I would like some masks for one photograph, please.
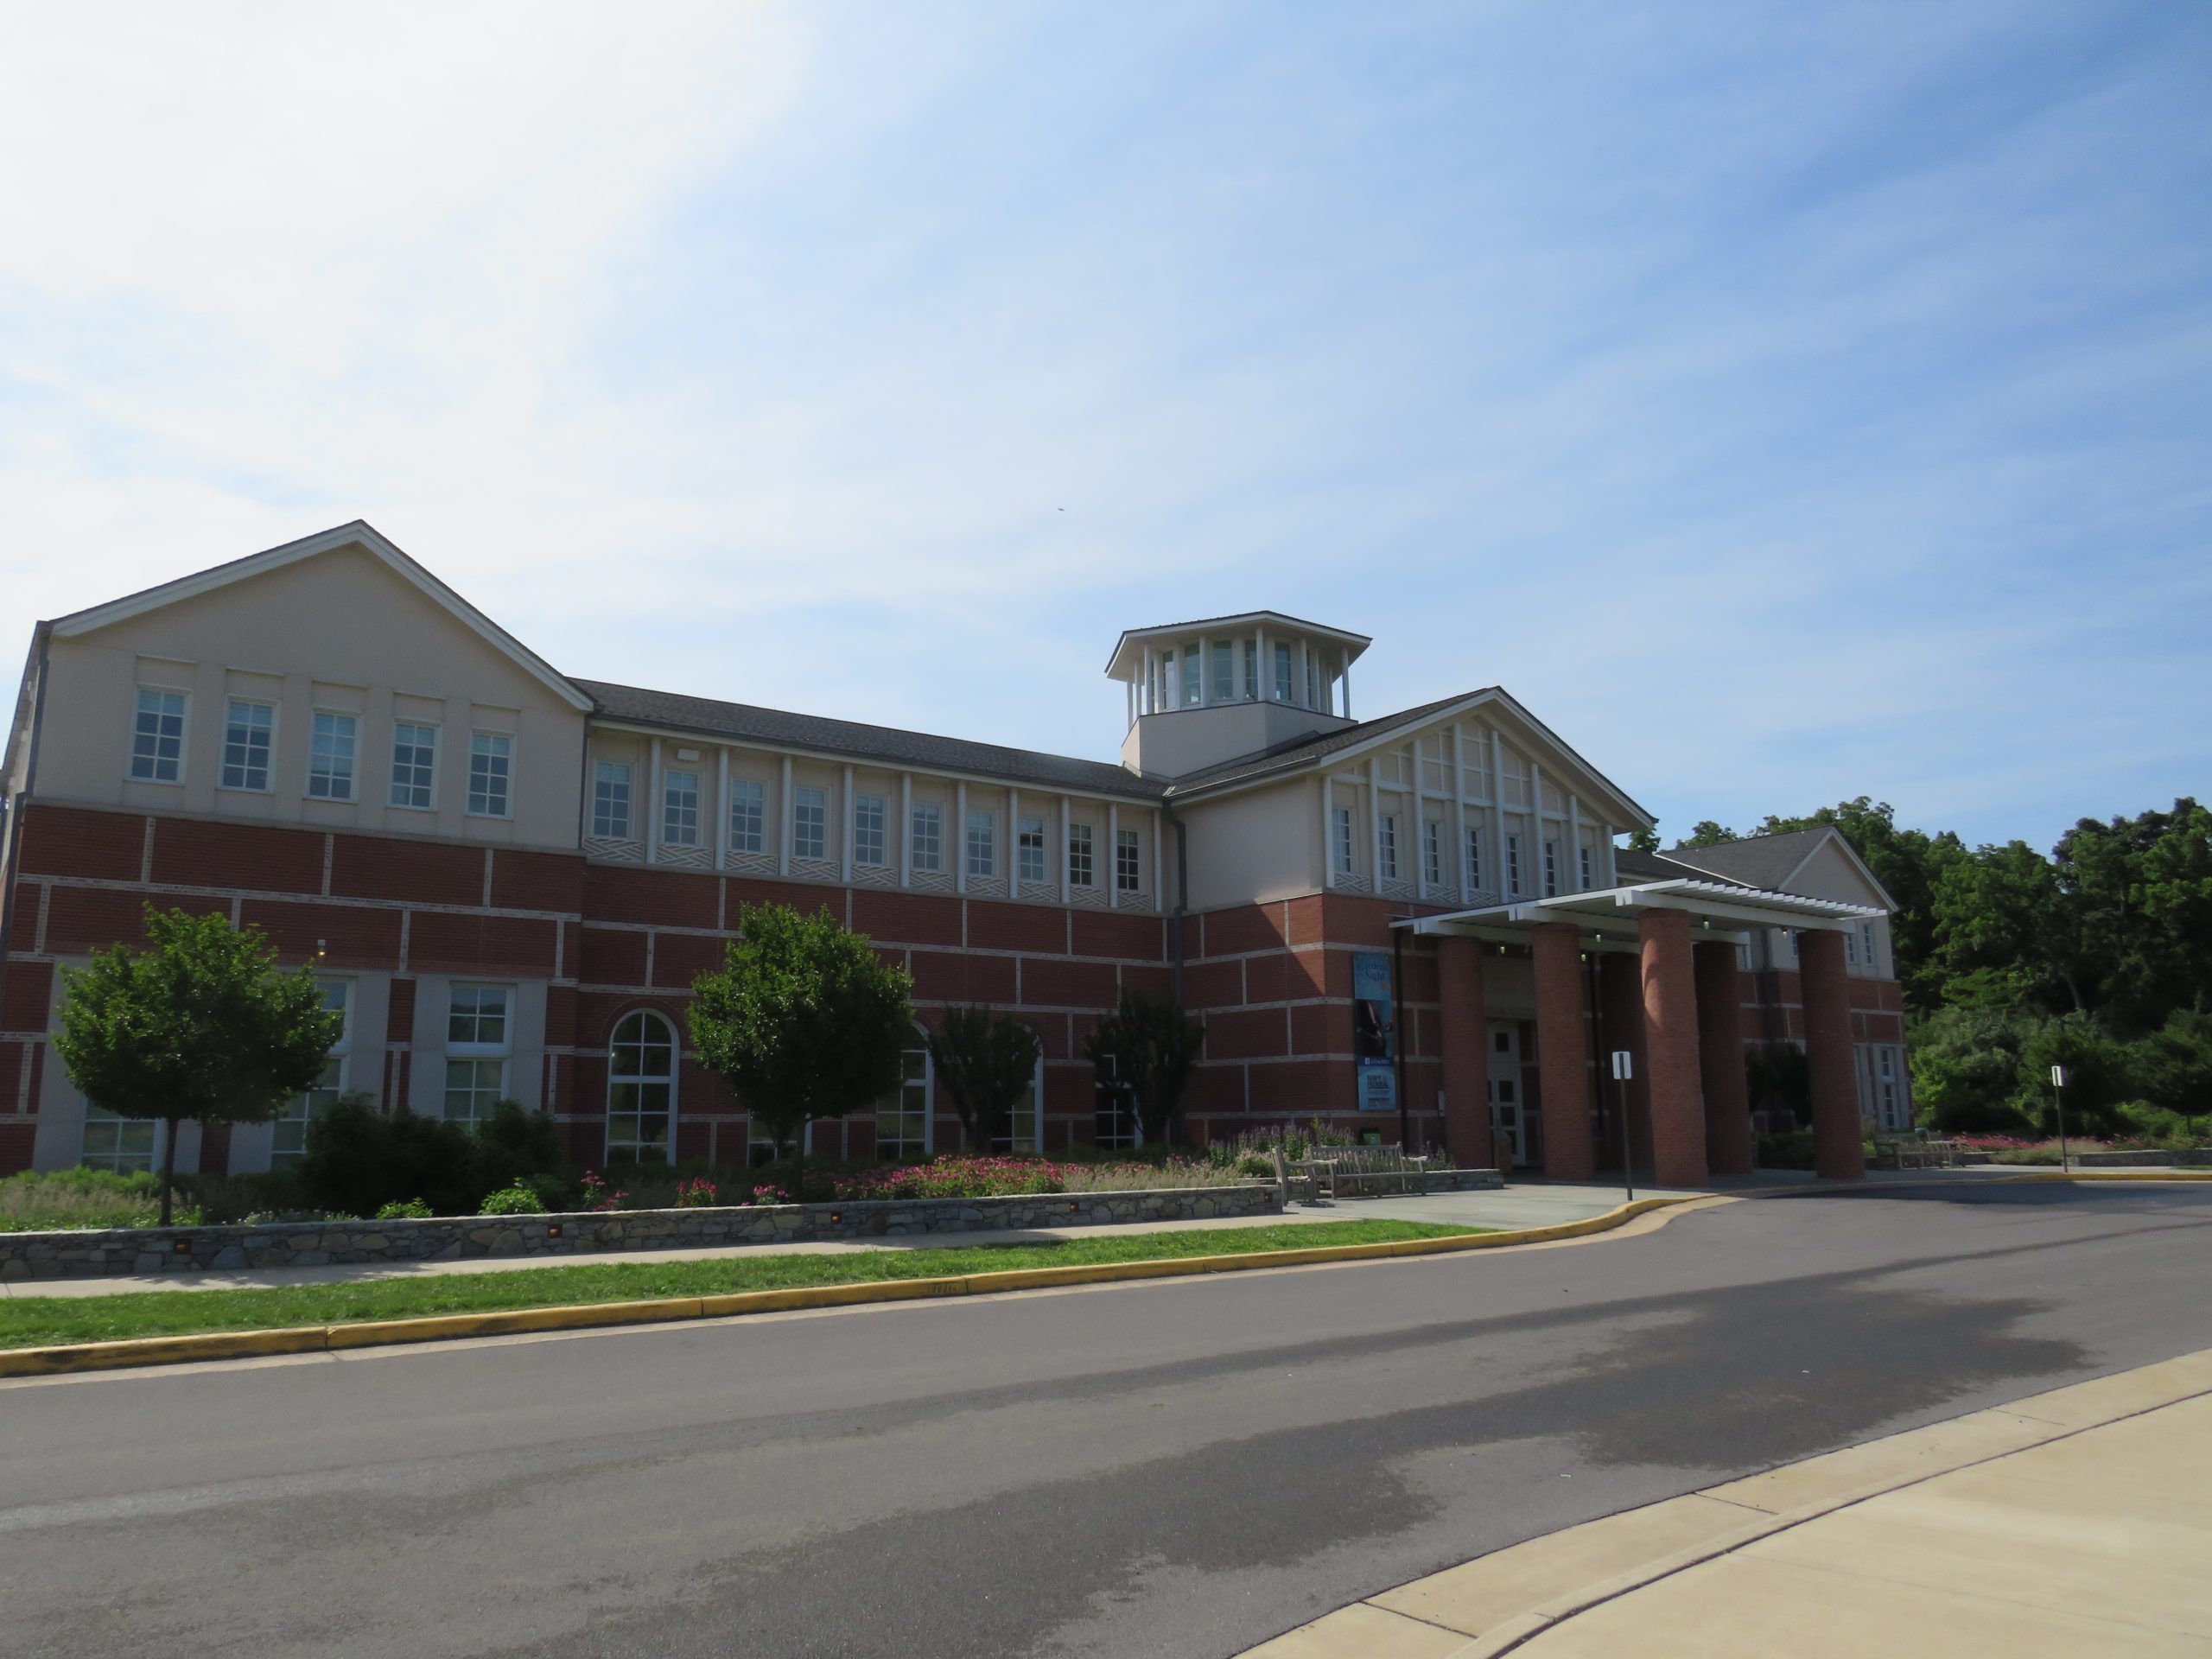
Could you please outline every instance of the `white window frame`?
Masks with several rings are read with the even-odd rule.
[[[1231,639],[1213,639],[1208,645],[1212,656],[1207,666],[1209,684],[1213,702],[1224,702],[1236,701],[1236,642]]]
[[[441,729],[437,724],[412,721],[396,721],[393,727],[389,804],[395,810],[435,811],[438,749],[440,746]],[[410,778],[403,784],[401,755],[404,733],[429,734],[428,746],[407,741],[406,748],[417,753],[427,746],[430,758],[426,769],[418,760],[406,763]],[[427,781],[416,782],[412,774],[427,770]],[[410,795],[419,790],[423,799],[402,798],[403,794]]]
[[[472,1126],[484,1117],[476,1098],[484,1092],[480,1082],[471,1082],[467,1091],[470,1097],[470,1116],[455,1119],[450,1110],[454,1065],[466,1065],[478,1078],[484,1065],[496,1065],[498,1083],[484,1106],[507,1096],[517,1007],[517,987],[512,983],[476,981],[454,981],[448,984],[447,1036],[443,1056],[447,1065],[445,1090],[441,1098],[441,1116]],[[486,1041],[483,1035],[485,1016],[480,1001],[469,1015],[475,1035],[460,1039],[454,1035],[455,1020],[464,1017],[456,1004],[461,992],[478,993],[500,992],[502,999],[498,1039]]]
[[[358,798],[360,717],[356,711],[318,708],[311,714],[305,794],[308,799],[350,804]]]
[[[1580,890],[1589,890],[1593,884],[1592,849],[1585,845],[1578,848]]]
[[[993,1139],[989,1151],[1011,1153],[1043,1151],[1045,1124],[1044,1102],[1046,1068],[1041,1052],[1033,1069],[1032,1079],[1027,1097],[1030,1103],[1029,1136],[1026,1144],[1018,1127],[1022,1112],[1019,1102],[1007,1117],[1007,1135]]]
[[[1389,880],[1399,880],[1399,862],[1397,854],[1397,817],[1394,813],[1381,813],[1377,818],[1378,839],[1377,858],[1379,879]]]
[[[765,852],[766,786],[760,779],[739,778],[731,779],[730,821],[728,829],[730,851],[743,854],[760,854]]]
[[[1348,806],[1332,804],[1331,808],[1332,831],[1332,855],[1336,874],[1344,877],[1354,874],[1356,867],[1356,847],[1351,809]]]
[[[232,792],[271,793],[273,790],[278,706],[269,701],[231,696],[226,700],[223,743],[218,776],[218,788]],[[245,758],[232,761],[232,733],[237,728],[237,710],[256,711],[267,716],[265,722],[257,725],[249,720],[245,727],[249,740],[242,747]],[[251,736],[257,733],[263,739],[257,766],[252,759]],[[259,783],[245,781],[258,771]],[[234,768],[241,781],[232,782]]]
[[[901,1052],[901,1078],[890,1095],[878,1103],[875,1115],[876,1158],[882,1162],[919,1161],[927,1160],[933,1151],[934,1073],[925,1034],[917,1027],[917,1041]],[[912,1135],[899,1135],[886,1139],[886,1120],[902,1128],[918,1115],[921,1133],[918,1142]],[[917,1108],[909,1092],[918,1090],[919,1103]],[[894,1147],[902,1149],[894,1154],[886,1150]]]
[[[995,812],[988,808],[970,808],[967,814],[964,845],[967,876],[971,880],[988,880],[995,878]]]
[[[1093,825],[1083,823],[1071,823],[1068,827],[1068,880],[1071,887],[1089,889],[1096,886]]]
[[[509,821],[513,817],[514,737],[512,734],[476,728],[471,732],[467,816]],[[498,784],[496,798],[492,785]]]
[[[1483,890],[1481,845],[1483,830],[1479,825],[1469,825],[1465,833],[1465,859],[1468,887],[1471,892]]]
[[[1543,842],[1543,864],[1544,897],[1557,896],[1560,891],[1557,851],[1558,844],[1554,838],[1546,838]]]
[[[792,837],[791,857],[821,861],[827,858],[827,791],[820,786],[801,786],[794,789],[792,810]]]
[[[121,1173],[156,1170],[160,1167],[166,1125],[162,1120],[125,1118],[86,1102],[80,1124],[79,1166]],[[131,1143],[142,1139],[137,1131],[143,1131],[143,1154]]]
[[[857,867],[882,868],[887,864],[886,837],[886,800],[882,796],[857,794],[854,797],[852,833],[853,861]]]
[[[1874,925],[1870,921],[1860,925],[1865,963],[1869,975],[1878,975],[1879,966],[1876,946]]]
[[[663,772],[663,797],[660,836],[662,845],[683,848],[698,847],[701,843],[700,826],[702,798],[701,774],[696,771],[671,769]]]
[[[125,772],[130,781],[172,785],[185,783],[190,728],[191,694],[188,689],[141,682],[135,690]],[[173,740],[176,749],[174,755],[163,757],[160,746]],[[150,713],[156,723],[151,732],[142,729],[142,723]],[[177,726],[173,735],[163,729],[163,724],[173,717]],[[142,754],[141,738],[149,739],[152,747]],[[173,697],[178,705],[173,714],[164,704]],[[146,706],[149,697],[158,705],[150,711]],[[171,768],[170,775],[162,775],[164,764]]]
[[[1441,854],[1442,824],[1437,820],[1424,820],[1422,827],[1422,849],[1423,866],[1426,881],[1432,887],[1441,887],[1445,880]]]
[[[1141,893],[1142,889],[1142,849],[1140,831],[1129,829],[1118,829],[1116,832],[1116,893]]]
[[[1522,897],[1520,868],[1520,836],[1516,834],[1509,834],[1505,836],[1507,860],[1506,879],[1507,884],[1506,897]]]
[[[307,1150],[307,1136],[311,1122],[346,1091],[350,1057],[350,1039],[353,1024],[354,984],[351,980],[319,981],[326,1011],[340,1011],[344,1020],[340,1036],[327,1052],[324,1076],[315,1086],[286,1102],[271,1125],[270,1168],[289,1167],[303,1158]]]
[[[944,810],[941,804],[924,802],[913,804],[910,826],[910,865],[917,873],[942,874],[944,867]]]
[[[637,1155],[639,1152],[658,1146],[662,1166],[676,1162],[678,1092],[682,1064],[681,1042],[673,1023],[655,1009],[638,1008],[626,1013],[616,1023],[608,1040],[604,1155],[611,1165],[621,1155],[629,1164],[650,1164],[654,1161]],[[617,1140],[617,1116],[640,1120],[652,1115],[641,1104],[632,1110],[617,1114],[614,1091],[620,1085],[642,1090],[665,1088],[664,1135],[658,1144],[636,1137]],[[631,1071],[620,1071],[624,1047],[634,1047],[641,1057],[648,1046],[665,1047],[669,1057],[666,1073],[651,1072],[642,1061]],[[636,1043],[625,1044],[623,1033],[635,1022],[640,1033]],[[657,1027],[663,1040],[649,1044],[644,1033]]]
[[[1041,883],[1046,880],[1046,820],[1041,817],[1021,817],[1017,822],[1017,855],[1018,879],[1025,882]]]
[[[630,762],[594,761],[593,785],[593,838],[626,842],[632,839],[632,769]]]
[[[1273,700],[1287,702],[1293,702],[1295,684],[1293,651],[1290,644],[1278,641],[1272,647],[1274,657],[1272,679]]]

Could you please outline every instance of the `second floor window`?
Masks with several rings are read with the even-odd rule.
[[[1483,886],[1483,863],[1481,848],[1481,830],[1478,828],[1470,827],[1466,832],[1465,861],[1467,874],[1467,885],[1471,890],[1480,890]]]
[[[221,785],[226,789],[257,791],[269,791],[275,709],[270,704],[232,699],[227,706]]]
[[[1351,809],[1347,807],[1332,807],[1331,812],[1334,861],[1337,874],[1349,876],[1354,870],[1354,842]]]
[[[1384,814],[1379,818],[1378,872],[1383,880],[1396,880],[1399,873],[1397,849],[1397,825],[1395,815]]]
[[[1019,878],[1025,882],[1042,883],[1046,879],[1046,856],[1045,821],[1041,818],[1021,818],[1018,825],[1018,842]]]
[[[358,729],[357,717],[350,714],[318,711],[313,716],[307,792],[309,798],[342,801],[353,799],[355,757]]]
[[[967,873],[970,878],[990,878],[995,875],[995,815],[988,810],[971,810],[968,814],[966,831]]]
[[[1441,886],[1445,880],[1441,853],[1441,824],[1433,821],[1426,821],[1423,825],[1423,842],[1422,852],[1426,881],[1432,886]]]
[[[729,850],[741,853],[761,854],[765,846],[765,787],[759,780],[741,779],[732,780],[729,835]]]
[[[182,692],[140,688],[137,694],[130,775],[134,780],[181,782],[187,696]]]
[[[1591,849],[1586,846],[1579,849],[1580,864],[1579,868],[1580,885],[1581,888],[1586,890],[1592,887],[1592,861]]]
[[[700,807],[699,774],[693,771],[670,771],[664,773],[662,839],[665,844],[685,847],[698,846]]]
[[[512,737],[503,734],[478,732],[472,734],[467,812],[473,815],[505,818],[511,815]]]
[[[826,792],[823,789],[809,787],[795,791],[791,855],[819,861],[826,856]]]
[[[1228,640],[1216,640],[1211,643],[1211,701],[1228,702],[1236,697],[1235,669],[1235,643]]]
[[[391,785],[390,804],[396,808],[426,810],[432,808],[437,728],[429,725],[397,721],[395,725]]]
[[[1507,890],[1510,896],[1518,896],[1522,891],[1520,860],[1520,838],[1510,835],[1506,837],[1506,871]]]
[[[881,867],[886,863],[885,842],[885,804],[882,798],[870,795],[855,796],[854,805],[854,860],[856,864],[869,867]]]
[[[1289,645],[1279,643],[1273,647],[1273,678],[1274,700],[1287,702],[1292,701],[1294,689],[1292,650]]]
[[[1116,891],[1123,893],[1141,891],[1141,853],[1140,835],[1136,830],[1122,830],[1117,831],[1116,855]]]
[[[1543,844],[1543,870],[1545,896],[1555,896],[1559,891],[1557,847],[1556,842],[1547,840]]]
[[[1069,825],[1068,866],[1068,880],[1072,887],[1089,888],[1094,885],[1092,826],[1083,823],[1072,823]]]
[[[600,839],[628,840],[631,836],[631,768],[628,764],[601,762],[594,766],[593,810],[593,836]]]
[[[943,869],[943,808],[938,804],[920,804],[912,807],[910,853],[912,868],[918,872],[941,873]]]

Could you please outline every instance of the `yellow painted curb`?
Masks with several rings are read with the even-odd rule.
[[[2212,1170],[2099,1169],[2068,1171],[2027,1167],[2020,1173],[2008,1178],[2018,1182],[2150,1182],[2189,1183],[2212,1180]]]
[[[1409,1240],[1038,1268],[632,1301],[575,1305],[238,1332],[224,1332],[0,1351],[0,1379],[200,1361],[343,1351],[411,1343],[737,1316],[1129,1281],[1428,1255],[1557,1242],[1607,1232],[1650,1211],[1714,1199],[1715,1194],[1642,1198],[1583,1220],[1541,1227]]]

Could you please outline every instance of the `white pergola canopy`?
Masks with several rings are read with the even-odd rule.
[[[1575,925],[1586,949],[1636,949],[1639,914],[1645,911],[1667,910],[1687,912],[1701,931],[1732,938],[1753,929],[1770,927],[1797,931],[1843,931],[1885,913],[1878,908],[1682,877],[1649,884],[1573,893],[1394,921],[1392,926],[1417,934],[1470,937],[1504,943],[1525,940],[1529,928],[1541,921]]]

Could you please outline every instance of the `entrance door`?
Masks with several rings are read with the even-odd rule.
[[[1524,1122],[1518,1026],[1510,1022],[1491,1022],[1488,1027],[1487,1077],[1489,1105],[1492,1127],[1494,1154],[1504,1167],[1517,1167],[1528,1163],[1528,1141]]]

